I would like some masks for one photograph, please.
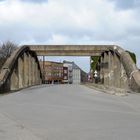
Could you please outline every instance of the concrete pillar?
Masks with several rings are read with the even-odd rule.
[[[45,82],[45,56],[43,56],[43,85]]]
[[[107,86],[109,85],[109,78],[108,73],[109,75],[108,64],[108,53],[105,52],[104,55],[104,85]]]
[[[37,67],[37,84],[41,84],[42,82],[41,78],[40,77],[40,71],[38,65]]]
[[[36,61],[35,62],[35,83],[37,86],[38,82],[38,75],[37,77],[38,69],[38,65]]]
[[[24,77],[24,68],[22,55],[19,59],[18,57],[18,77],[19,81],[18,79],[19,83],[19,88],[23,88],[23,83],[24,79],[23,81]]]
[[[10,78],[10,90],[18,90],[19,88],[19,82],[18,73],[18,69],[17,68],[19,67],[16,66],[13,71]],[[17,64],[16,63],[16,65],[17,65]]]
[[[120,83],[120,88],[127,89],[129,88],[128,78],[125,70],[123,65],[122,64],[121,62],[121,70]]]
[[[98,78],[97,82],[99,85],[100,81],[100,58],[99,58],[97,63],[96,66],[97,74]]]
[[[29,86],[33,85],[32,84],[32,61],[30,53],[28,56],[29,66]]]
[[[104,56],[101,56],[100,61],[101,65],[100,70],[100,76],[101,84],[104,84],[104,65],[103,67],[104,61]]]
[[[108,74],[109,78],[109,85],[110,87],[114,87],[114,57],[113,53],[109,51],[108,53],[109,59],[109,76]]]
[[[34,58],[34,85],[36,85],[36,62]]]
[[[32,59],[32,85],[35,85],[35,60],[33,56]]]
[[[30,57],[31,59],[30,63],[31,61],[31,87],[33,84],[33,63],[32,56]]]
[[[36,75],[37,79],[37,84],[40,84],[39,77],[39,72],[38,63],[37,66],[37,71]]]
[[[121,63],[119,58],[115,52],[114,54],[114,80],[115,78],[114,83],[115,83],[114,86],[118,88],[122,87],[121,86],[120,80],[121,74]]]
[[[28,56],[25,52],[24,55],[24,87],[28,87],[29,83],[29,63]]]

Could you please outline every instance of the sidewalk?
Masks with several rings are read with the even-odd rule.
[[[112,87],[107,87],[106,85],[106,87],[103,85],[92,83],[87,83],[84,85],[92,89],[93,89],[106,93],[113,95],[120,96],[127,96],[131,91],[132,93],[132,91],[125,89],[118,88]]]

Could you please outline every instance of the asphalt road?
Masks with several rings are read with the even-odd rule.
[[[34,87],[27,89],[14,93],[8,94],[0,97],[0,140],[140,140],[140,94],[133,94],[123,97],[111,95],[97,91],[81,85],[52,85],[46,86],[42,86]]]

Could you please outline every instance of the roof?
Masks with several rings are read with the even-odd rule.
[[[81,71],[81,68],[73,62],[72,68],[75,69],[80,69]]]
[[[65,63],[72,64],[72,68],[75,69],[80,69],[81,71],[81,68],[76,64],[72,61],[72,62],[64,60],[63,63]]]
[[[64,60],[63,63],[73,64],[74,62]]]
[[[58,64],[62,64],[64,63],[52,61],[44,61],[44,63],[53,63]],[[41,59],[39,62],[43,63],[43,61]]]

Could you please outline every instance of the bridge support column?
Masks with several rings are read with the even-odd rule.
[[[104,61],[104,57],[102,55],[100,58],[100,83],[103,84],[104,84],[104,66],[103,68]]]
[[[38,75],[37,77],[38,71],[38,65],[35,60],[35,85],[39,84],[38,83]]]
[[[28,56],[25,52],[24,55],[24,87],[28,87],[29,79],[29,63]]]
[[[109,76],[108,74],[109,78],[109,85],[110,87],[114,87],[114,57],[112,52],[110,51],[108,52],[109,58],[109,66],[108,64],[109,72]]]
[[[24,58],[20,57],[18,59],[18,73],[19,85],[19,89],[22,88],[23,88],[23,84],[24,70],[23,59]]]
[[[116,53],[115,55],[114,53],[114,77],[115,83],[114,81],[115,85],[114,86],[118,88],[122,87],[121,86],[120,84],[120,80],[121,72],[120,74],[121,69],[120,71],[121,67],[121,63],[119,58]]]
[[[39,69],[38,67],[37,74],[37,78],[38,84],[41,84],[42,82],[41,77],[40,73],[41,74]]]
[[[18,90],[19,86],[19,81],[18,74],[17,63],[12,73],[10,80],[10,90]]]
[[[32,59],[32,85],[35,85],[35,60],[33,56]]]
[[[121,64],[121,68],[120,71],[121,69],[120,82],[120,88],[128,89],[129,88],[129,84],[128,79],[126,72],[122,63]]]
[[[38,73],[38,65],[37,63],[37,67],[36,76],[36,84],[38,85],[39,84]]]
[[[31,55],[31,87],[33,84],[33,80],[34,76],[33,78],[34,69],[33,58]]]
[[[104,85],[107,86],[109,85],[109,78],[108,75],[109,74],[108,70],[109,72],[108,67],[108,53],[105,52],[104,55]]]
[[[100,78],[101,72],[101,64],[100,66],[101,62],[100,58],[99,57],[96,67],[97,73],[99,77],[98,78],[97,83],[100,83],[101,82]]]
[[[29,53],[28,57],[29,65],[29,86],[33,85],[32,84],[32,64],[31,55]]]
[[[38,83],[41,84],[42,84],[41,74],[39,70],[38,71]]]

